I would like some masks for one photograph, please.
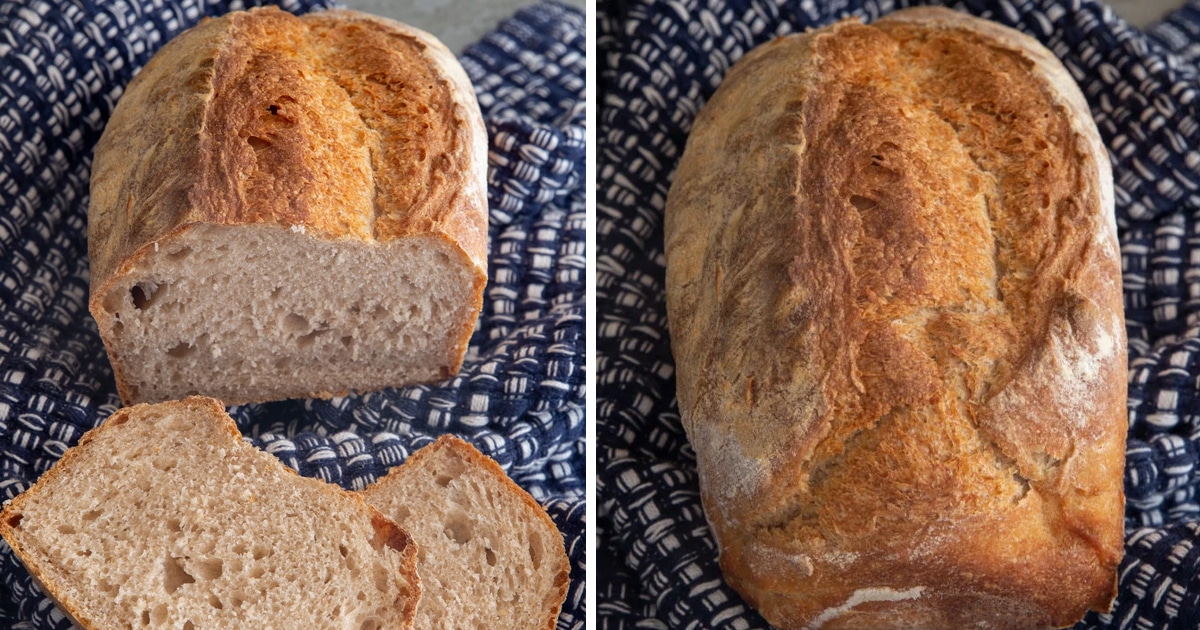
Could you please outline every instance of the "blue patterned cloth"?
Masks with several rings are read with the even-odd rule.
[[[477,90],[489,132],[490,276],[481,317],[460,375],[444,383],[341,398],[240,406],[229,410],[248,439],[303,474],[359,490],[444,432],[458,433],[491,457],[546,507],[565,536],[572,567],[572,586],[557,628],[564,630],[583,628],[584,545],[583,461],[585,212],[583,191],[585,38],[583,13],[565,5],[546,3],[521,11],[460,57]],[[0,0],[0,499],[12,498],[29,486],[88,430],[119,407],[111,369],[87,307],[86,213],[92,149],[128,80],[166,41],[203,18],[259,4],[229,0]],[[35,587],[6,544],[0,543],[0,629],[66,629],[70,623]],[[299,14],[328,5],[327,0],[282,0],[282,8]]]
[[[614,1],[602,2],[599,10],[598,251],[598,508],[599,516],[598,617],[602,629],[697,628],[759,629],[768,625],[720,578],[715,545],[700,507],[694,457],[679,422],[665,313],[661,217],[668,189],[694,117],[732,64],[751,48],[771,38],[854,15],[871,21],[910,2],[882,0],[801,1],[737,0]],[[1200,0],[1143,32],[1130,26],[1094,0],[973,0],[949,6],[1012,26],[1040,40],[1062,60],[1083,90],[1113,161],[1129,343],[1129,435],[1126,475],[1126,556],[1119,569],[1119,594],[1111,614],[1089,614],[1077,628],[1159,629],[1200,627],[1200,313]]]

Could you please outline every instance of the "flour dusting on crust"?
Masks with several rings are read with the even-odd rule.
[[[874,602],[894,602],[917,599],[921,596],[925,588],[923,585],[907,589],[898,590],[886,587],[857,589],[842,605],[824,610],[807,628],[817,630],[829,621],[862,604]]]

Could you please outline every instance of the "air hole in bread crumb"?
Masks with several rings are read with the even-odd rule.
[[[543,551],[540,533],[534,530],[527,530],[529,543],[530,559],[535,570],[539,569],[542,561]]]
[[[234,553],[239,555],[244,554],[248,551],[248,548],[244,542],[239,542],[234,546],[233,551]]]
[[[282,287],[277,287],[272,290],[270,295],[270,299],[274,300],[278,300],[279,297],[282,291]]]
[[[353,342],[353,336],[342,336],[339,341],[345,347],[350,347]]]
[[[122,322],[118,320],[115,320],[111,328],[112,335],[119,335],[122,333],[124,326]]]
[[[270,553],[268,548],[256,545],[253,549],[252,554],[253,559],[257,561],[267,557]]]
[[[119,592],[119,587],[110,583],[109,581],[103,578],[99,578],[97,586],[100,591],[111,597],[115,597]]]
[[[456,458],[448,458],[439,470],[435,478],[436,483],[442,487],[446,487],[455,479],[461,476],[466,470],[466,464],[462,461]]]
[[[377,619],[371,618],[373,619],[364,620],[360,626],[360,630],[379,630],[381,627],[380,623]]]
[[[378,591],[382,593],[387,593],[389,590],[390,583],[387,569],[382,566],[376,566],[374,572],[374,583]]]
[[[298,348],[303,349],[310,347],[314,344],[318,336],[323,333],[328,332],[327,330],[315,330],[310,333],[298,337],[296,341]]]
[[[221,559],[215,558],[214,559],[204,560],[197,563],[196,568],[197,574],[201,579],[210,580],[214,580],[220,577],[223,571],[223,563]]]
[[[248,144],[256,151],[261,151],[271,146],[271,142],[263,138],[255,136],[249,136],[247,139]]]
[[[184,358],[193,354],[196,350],[196,346],[189,342],[180,342],[167,351],[167,355],[174,358]]]
[[[61,534],[68,535],[72,535],[76,533],[76,529],[72,525],[68,524],[62,524],[57,527],[57,531]]]
[[[411,513],[409,507],[401,505],[397,507],[393,513],[394,520],[399,523],[406,521],[409,517]]]
[[[173,518],[172,519],[168,519],[167,524],[168,530],[175,533],[182,533],[181,520]]]
[[[160,603],[152,609],[150,617],[152,625],[161,625],[166,621],[168,610],[166,603]]]
[[[189,620],[190,621],[186,621],[182,628],[182,630],[195,630],[193,623]]]
[[[191,255],[193,251],[190,247],[185,246],[171,253],[167,254],[166,258],[171,261],[179,261],[184,259]]]
[[[94,510],[89,510],[84,513],[82,517],[83,521],[90,522],[95,520],[102,514],[102,510],[96,509]]]
[[[308,320],[304,317],[294,313],[290,313],[283,319],[283,327],[286,332],[293,333],[307,333],[310,329],[310,325]]]
[[[182,585],[196,582],[194,577],[185,570],[177,558],[169,555],[164,560],[163,564],[164,576],[164,588],[168,594],[174,594]]]
[[[851,195],[849,201],[854,207],[860,211],[867,211],[875,208],[879,205],[877,201],[868,197],[857,195]]]
[[[494,551],[490,548],[485,548],[485,553],[486,561],[489,566],[496,566],[497,562],[497,557]]]
[[[148,610],[143,610],[141,613],[141,623],[144,627],[150,625],[150,614]]]
[[[133,286],[130,290],[131,299],[135,308],[139,310],[145,310],[151,307],[164,292],[165,287],[159,287],[155,285],[146,283],[140,283]]]
[[[290,367],[291,361],[290,357],[283,357],[276,360],[273,365],[274,369],[278,371],[282,371],[286,370]]]
[[[465,544],[471,540],[473,536],[473,528],[469,518],[464,510],[458,509],[449,514],[444,523],[444,533],[446,536],[460,545]]]
[[[244,600],[241,596],[234,595],[231,599],[231,604],[233,608],[240,608],[244,604]]]
[[[208,599],[208,603],[214,608],[218,610],[222,610],[224,606],[220,598],[215,594],[210,593]]]
[[[339,544],[339,552],[343,558],[349,557],[348,556],[349,551],[348,549],[345,545],[341,544]]]
[[[254,565],[250,570],[249,574],[252,579],[257,579],[262,577],[266,572],[265,568],[259,565]]]

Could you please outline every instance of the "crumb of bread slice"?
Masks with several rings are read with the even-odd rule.
[[[89,433],[35,484],[0,511],[0,532],[45,591],[80,626],[91,629],[163,628],[184,629],[240,628],[377,630],[410,628],[420,592],[416,546],[406,532],[351,493],[321,481],[299,476],[272,456],[245,443],[219,401],[193,396],[187,400],[123,408]]]
[[[570,569],[561,534],[543,508],[505,474],[498,464],[461,439],[444,435],[434,444],[420,450],[378,482],[361,491],[366,500],[411,533],[419,546],[419,566],[425,590],[417,609],[415,627],[425,630],[527,629],[553,630],[567,592]]]

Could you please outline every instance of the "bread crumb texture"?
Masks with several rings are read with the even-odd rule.
[[[353,495],[318,480],[302,478],[268,454],[244,443],[219,402],[193,397],[183,402],[123,409],[87,435],[31,489],[10,503],[3,513],[0,531],[48,594],[83,627],[96,629],[163,628],[217,629],[242,628],[378,630],[410,627],[420,587],[415,571],[416,552],[408,536]]]
[[[752,51],[732,70],[697,120],[670,194],[667,213],[668,301],[684,425],[697,451],[705,503],[731,582],[780,627],[958,627],[1025,628],[1070,625],[1090,607],[1106,610],[1115,590],[1115,569],[1122,551],[1125,340],[1109,168],[1082,98],[1049,53],[1016,32],[944,11],[920,11],[866,25],[853,21],[772,42]],[[872,588],[911,598],[855,599]]]

